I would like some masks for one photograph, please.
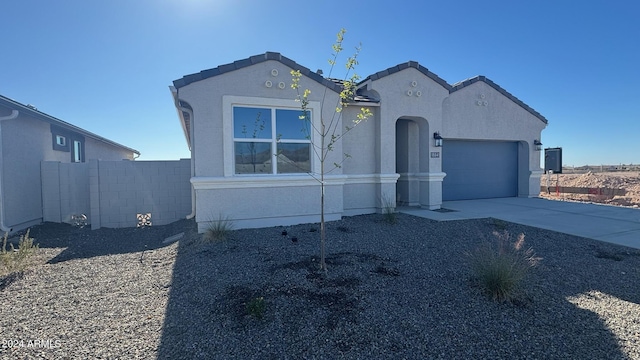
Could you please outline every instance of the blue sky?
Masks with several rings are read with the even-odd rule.
[[[0,94],[20,102],[36,106],[39,110],[140,151],[142,160],[189,158],[189,154],[168,88],[172,81],[185,75],[269,51],[276,51],[311,69],[328,69],[327,61],[338,29],[347,28],[345,55],[361,41],[359,75],[365,76],[409,60],[415,60],[450,83],[483,74],[544,115],[550,121],[541,138],[545,147],[562,146],[565,165],[640,163],[640,2],[633,0],[542,1],[399,1],[197,0],[23,0],[2,2],[2,50],[0,58]]]

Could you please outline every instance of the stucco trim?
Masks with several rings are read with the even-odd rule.
[[[345,182],[345,184],[389,184],[387,183],[395,184],[401,175],[393,173],[391,174],[367,174],[347,175]]]
[[[319,186],[319,181],[307,174],[303,175],[283,175],[261,176],[249,176],[243,177],[239,176],[229,177],[192,177],[191,182],[195,190],[231,189],[246,188],[262,188],[285,187],[308,186]],[[359,174],[357,175],[329,175],[325,176],[326,186],[360,184],[395,184],[399,177],[399,174]]]
[[[412,174],[416,179],[420,181],[437,182],[441,182],[446,177],[446,173],[442,172],[431,172],[427,173],[418,173]]]
[[[264,188],[285,187],[320,186],[319,181],[308,175],[279,175],[265,176],[237,177],[192,177],[190,180],[195,190],[239,189],[246,188]],[[332,175],[330,176],[325,176],[325,182],[327,186],[344,185],[347,178],[345,175]]]

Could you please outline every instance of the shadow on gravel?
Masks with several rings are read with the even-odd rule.
[[[112,254],[119,254],[132,253],[155,249],[170,245],[162,243],[166,238],[184,231],[184,229],[195,226],[194,220],[181,220],[167,225],[142,228],[123,228],[117,229],[103,228],[96,230],[92,230],[88,227],[76,227],[68,224],[54,223],[45,223],[41,225],[35,226],[30,229],[30,236],[34,238],[34,242],[41,248],[65,248],[62,252],[47,263],[57,263],[73,259],[88,258]]]
[[[640,253],[627,254],[625,249],[592,242],[580,245],[583,239],[509,223],[501,224],[509,232],[527,234],[527,242],[543,260],[527,281],[523,294],[513,303],[494,303],[470,284],[468,265],[462,253],[475,248],[484,235],[490,235],[496,225],[489,219],[440,222],[399,214],[397,225],[384,224],[375,215],[346,218],[328,226],[328,276],[317,272],[317,233],[308,231],[309,225],[290,227],[287,236],[281,235],[282,228],[235,230],[227,241],[201,245],[180,241],[158,354],[158,359],[299,358],[531,358],[580,359],[591,358],[628,359],[614,333],[597,313],[577,307],[567,299],[595,289],[637,304],[640,300],[621,273],[625,271],[637,281]],[[264,317],[250,316],[247,305],[257,298],[265,299]],[[289,241],[292,234],[296,234],[296,242]]]

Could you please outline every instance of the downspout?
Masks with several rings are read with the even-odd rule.
[[[175,87],[170,87],[174,100],[175,106],[178,112],[178,116],[184,124],[184,117],[183,113],[188,113],[191,123],[189,134],[190,142],[190,151],[191,157],[190,161],[191,169],[191,177],[195,177],[195,157],[193,143],[194,139],[193,122],[193,112],[189,109],[180,105],[180,102],[178,96],[178,91]],[[191,213],[186,216],[186,219],[193,219],[196,215],[196,200],[195,191],[192,184],[191,186],[192,209]]]
[[[2,117],[0,117],[0,230],[5,233],[10,233],[13,229],[5,224],[4,194],[4,186],[3,182],[4,168],[2,150],[2,121],[7,120],[12,120],[17,118],[19,114],[19,110],[12,110],[11,115]]]

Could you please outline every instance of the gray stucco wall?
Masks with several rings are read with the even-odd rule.
[[[290,68],[277,61],[267,61],[255,65],[193,83],[179,89],[178,97],[193,108],[192,150],[194,161],[194,176],[192,180],[196,194],[196,218],[201,231],[221,214],[232,217],[237,226],[246,227],[268,226],[318,221],[320,212],[318,183],[306,174],[287,174],[279,181],[283,183],[292,182],[298,184],[286,189],[273,184],[274,176],[236,176],[233,170],[233,137],[230,114],[232,104],[255,106],[275,106],[299,110],[300,104],[295,102],[296,92],[290,87],[291,81]],[[313,116],[316,123],[322,115],[328,122],[332,117],[339,97],[335,92],[327,91],[322,114],[318,105],[325,97],[325,87],[310,79],[303,77],[300,81],[300,89],[311,89],[310,100],[317,106]],[[331,218],[339,218],[343,208],[342,197],[343,190],[342,169],[337,169],[331,173],[333,183],[327,191],[332,197],[327,196],[327,212]],[[337,143],[334,150],[326,161],[327,165],[342,161],[342,143]],[[319,171],[318,158],[312,157],[312,169]],[[344,128],[340,119],[338,129]]]
[[[2,196],[5,225],[15,230],[40,222],[42,215],[42,206],[40,174],[40,162],[48,158],[53,159],[52,142],[48,124],[24,116],[20,116],[16,119],[4,121],[0,123],[2,154]]]
[[[411,66],[385,76],[374,76],[360,85],[365,94],[381,102],[349,106],[343,111],[340,130],[356,116],[360,106],[368,106],[374,115],[337,142],[325,164],[342,163],[344,152],[352,156],[326,178],[330,193],[328,213],[335,217],[380,211],[384,202],[409,204],[434,209],[441,207],[443,179],[447,175],[442,172],[442,148],[434,146],[433,133],[438,132],[446,139],[500,140],[518,142],[518,196],[529,196],[538,192],[534,186],[539,176],[539,153],[532,152],[533,140],[539,138],[545,123],[484,82],[478,82],[452,92],[452,86]],[[240,227],[270,226],[317,221],[319,209],[315,182],[307,175],[235,175],[233,168],[233,123],[231,111],[233,105],[299,108],[299,104],[294,102],[297,93],[288,86],[291,82],[290,69],[279,61],[266,61],[202,79],[179,87],[177,97],[194,109],[191,121],[192,155],[194,159],[192,181],[196,198],[196,219],[201,231],[213,220],[220,216],[229,216]],[[316,122],[321,115],[327,122],[334,114],[337,95],[317,82],[303,77],[299,88],[311,90],[310,102],[317,105],[314,116]],[[491,105],[478,110],[475,102],[480,95]],[[312,159],[312,168],[317,174],[319,165],[317,159]],[[325,92],[329,97],[322,103]]]

